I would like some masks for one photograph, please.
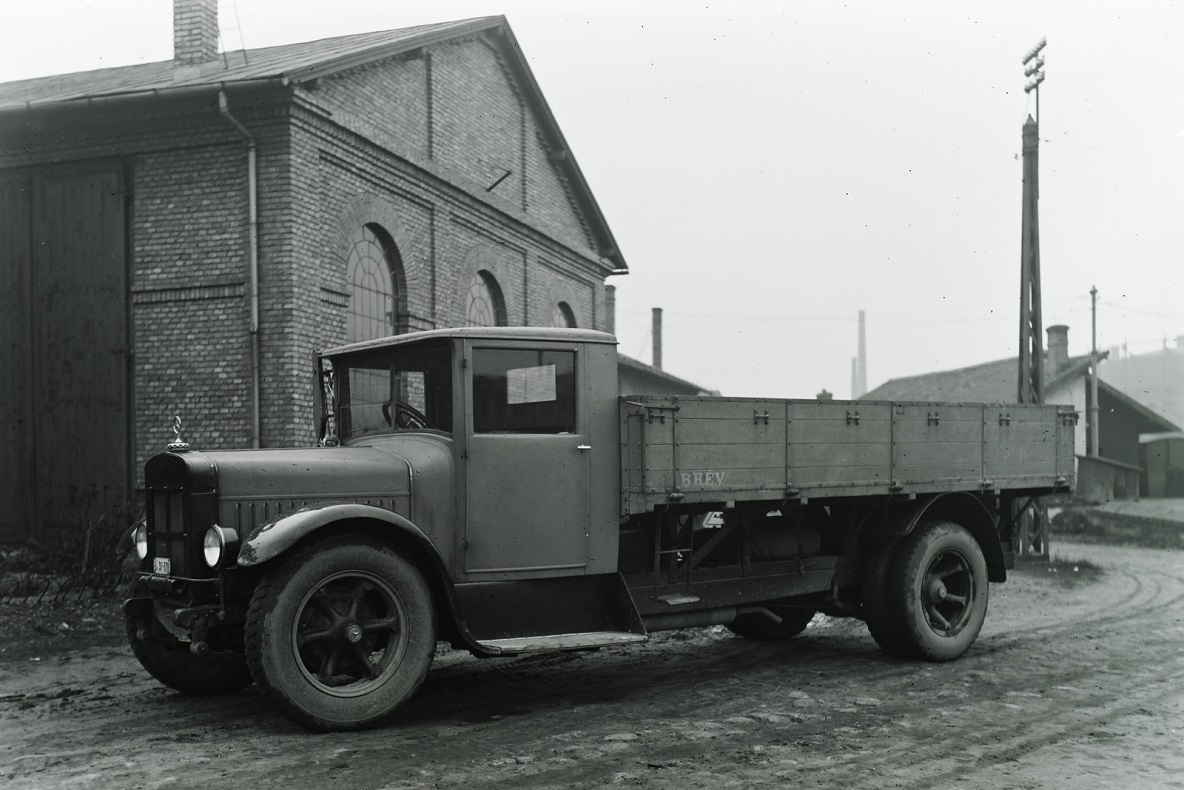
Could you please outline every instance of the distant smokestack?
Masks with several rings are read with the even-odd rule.
[[[173,0],[174,26],[174,67],[187,71],[184,67],[192,67],[217,60],[219,31],[218,20],[218,0]]]
[[[611,334],[615,334],[615,322],[616,302],[615,293],[616,289],[614,285],[606,285],[605,298],[605,313],[606,311],[604,330]]]
[[[656,368],[662,369],[662,316],[663,310],[659,306],[652,309],[653,316],[652,331],[652,365]]]
[[[864,396],[868,393],[868,344],[867,315],[863,310],[860,310],[860,353],[856,359],[860,360],[860,370],[857,371],[860,376],[860,391],[855,393],[855,398],[860,398]]]
[[[854,399],[858,398],[862,394],[859,390],[858,361],[857,357],[851,357],[851,398]]]
[[[1068,342],[1068,325],[1055,325],[1047,327],[1048,349],[1048,362],[1053,373],[1059,372],[1067,367],[1069,363]]]

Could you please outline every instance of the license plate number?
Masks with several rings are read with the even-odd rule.
[[[153,567],[153,574],[160,575],[168,576],[171,572],[171,561],[167,558],[154,558]]]

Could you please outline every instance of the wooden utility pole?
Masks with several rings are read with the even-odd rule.
[[[1090,443],[1088,455],[1095,457],[1100,456],[1099,439],[1098,369],[1099,359],[1097,345],[1097,290],[1095,285],[1091,290],[1091,315],[1092,337],[1090,379],[1089,435]]]
[[[1021,260],[1018,403],[1043,403],[1043,355],[1039,232],[1038,217],[1038,124],[1029,116],[1023,127],[1023,182]]]
[[[1039,86],[1045,79],[1043,71],[1044,59],[1039,56],[1047,41],[1043,38],[1024,58],[1025,76],[1031,80],[1025,87],[1025,93],[1036,91],[1036,119],[1029,116],[1023,126],[1023,191],[1021,233],[1021,276],[1018,391],[1016,400],[1020,403],[1042,404],[1044,400],[1044,365],[1038,208],[1039,192],[1038,150],[1039,138]],[[1049,556],[1047,510],[1042,500],[1036,500],[1031,508],[1025,508],[1019,514],[1019,539],[1021,556],[1035,554],[1045,557]]]

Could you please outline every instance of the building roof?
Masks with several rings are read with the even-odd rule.
[[[622,354],[618,353],[618,367],[632,370],[655,381],[673,385],[675,389],[705,395],[719,395],[718,391],[710,390],[697,384],[674,375],[662,369],[645,363]]]
[[[1099,379],[1098,384],[1100,405],[1105,408],[1104,396],[1108,396],[1131,410],[1143,422],[1139,428],[1139,433],[1168,433],[1180,431],[1180,427],[1128,395],[1116,387]]]
[[[860,397],[859,400],[917,401],[972,402],[987,403],[1012,403],[1016,401],[1018,389],[1018,361],[1014,356],[1004,359],[963,368],[892,379]],[[1069,358],[1065,366],[1057,373],[1045,359],[1044,388],[1047,393],[1062,384],[1088,372],[1090,355]],[[1109,352],[1103,352],[1099,357],[1104,358]]]
[[[619,274],[628,271],[607,223],[555,119],[504,16],[491,16],[330,38],[310,42],[223,53],[219,59],[195,68],[176,69],[173,61],[140,64],[0,83],[0,114],[85,107],[115,100],[146,99],[252,87],[288,87],[463,36],[487,33],[497,42],[528,104],[536,116],[556,163],[571,183],[573,197],[584,212],[600,254]]]
[[[971,403],[1015,403],[1018,390],[1018,360],[1012,357],[969,367],[893,379],[858,398],[863,401],[933,401]],[[1128,408],[1143,422],[1139,432],[1174,432],[1180,428],[1114,386],[1099,379],[1099,400],[1108,396]],[[1089,373],[1090,355],[1071,357],[1058,373],[1048,363],[1046,354],[1044,391],[1050,393],[1067,383]],[[1106,359],[1108,352],[1099,353],[1099,359]]]

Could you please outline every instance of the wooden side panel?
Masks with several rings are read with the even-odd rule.
[[[1071,486],[1076,476],[1075,432],[1078,416],[1071,407],[1065,407],[1059,414],[1058,426],[1057,475],[1065,478]]]
[[[697,397],[675,398],[641,396],[622,400],[622,483],[625,512],[638,512],[671,502],[713,502],[780,499],[786,496],[818,497],[884,495],[903,496],[951,491],[981,491],[988,482],[992,488],[1054,488],[1058,476],[1071,477],[1071,426],[1057,434],[1060,418],[1057,407],[963,404],[772,400]]]
[[[1058,474],[1058,415],[1055,407],[1043,407],[1035,405],[1003,404],[987,407],[984,416],[984,431],[986,439],[984,453],[986,478],[997,488],[1030,486],[1038,484],[1049,485]]]
[[[895,403],[893,407],[893,473],[896,480],[903,485],[937,482],[963,483],[971,489],[982,482],[983,450],[982,406],[976,405],[936,404],[916,403],[911,404]]]
[[[676,408],[654,412],[655,419],[646,416],[643,426],[646,438],[645,489],[648,494],[674,492],[690,501],[716,501],[735,498],[737,493],[749,492],[763,498],[780,497],[786,486],[786,401],[743,399],[693,399],[679,399]]]
[[[4,411],[0,421],[0,505],[0,541],[20,542],[30,537],[33,520],[33,450],[30,339],[30,295],[29,290],[31,238],[30,195],[28,178],[0,175],[0,407]]]
[[[36,366],[34,390],[37,455],[35,468],[38,521],[48,525],[75,523],[98,514],[102,509],[125,504],[128,495],[127,304],[124,198],[121,174],[115,168],[40,174],[33,179],[33,235],[35,240],[31,297],[35,312],[32,351]]]
[[[793,486],[805,492],[814,487],[832,488],[837,487],[886,486],[890,483],[891,431],[889,405],[882,403],[847,403],[792,401],[790,405],[791,424],[790,433],[791,476]]]

